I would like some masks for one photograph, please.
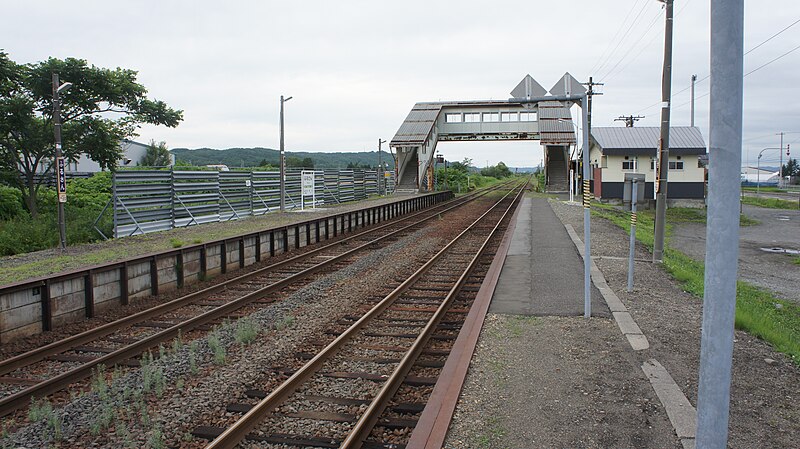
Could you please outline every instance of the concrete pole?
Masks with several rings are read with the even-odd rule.
[[[659,148],[658,180],[657,185],[655,226],[654,239],[653,262],[658,263],[663,262],[663,253],[666,221],[669,154],[670,102],[671,98],[672,48],[673,32],[673,0],[665,0],[666,8],[666,19],[664,60],[662,76],[662,91],[661,122],[660,126],[661,132]]]
[[[691,99],[690,110],[691,110],[690,114],[691,118],[690,123],[691,127],[695,127],[695,83],[698,75],[691,75]]]
[[[631,218],[629,252],[628,269],[627,288],[627,292],[632,292],[634,283],[634,263],[637,217],[637,200],[638,196],[637,187],[638,182],[634,179],[632,182],[631,216]]]
[[[58,223],[60,242],[60,249],[63,253],[66,249],[66,237],[64,199],[65,192],[61,192],[62,186],[62,180],[65,184],[65,164],[62,155],[62,145],[59,86],[60,88],[59,75],[53,72],[52,77],[53,111],[53,116],[55,148],[55,162],[54,166],[56,175],[57,190],[59,190],[59,194],[57,210],[58,216]]]
[[[285,98],[281,94],[280,101],[280,142],[279,146],[280,152],[279,160],[280,168],[280,211],[285,213],[285,198],[286,194],[285,185],[285,164],[284,141],[284,103],[290,100],[292,97]]]
[[[590,221],[591,223],[590,206],[591,197],[590,188],[590,166],[589,143],[588,108],[588,95],[584,95],[581,105],[583,126],[583,185],[584,207],[584,317],[588,318],[591,317],[591,280],[590,276],[591,268],[591,246]]]
[[[709,192],[705,268],[705,281],[698,394],[698,424],[696,444],[697,449],[722,449],[727,448],[731,375],[736,297],[736,286],[739,245],[739,213],[737,205],[739,201],[742,134],[744,0],[711,0],[711,36],[710,151]]]
[[[382,143],[386,143],[386,140],[381,140],[379,137],[378,142],[378,174],[377,172],[378,180],[378,195],[384,195],[385,193],[383,177],[382,154]]]
[[[784,132],[780,132],[782,133],[779,133],[780,137],[779,160],[779,179],[778,186],[779,188],[783,187],[783,173],[782,175],[783,167],[783,163],[782,165],[783,157],[782,159],[783,151],[783,140]]]

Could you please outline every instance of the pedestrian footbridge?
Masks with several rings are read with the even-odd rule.
[[[548,189],[552,191],[563,191],[568,189],[569,149],[577,143],[569,107],[573,104],[569,101],[519,101],[544,97],[548,92],[528,74],[510,93],[514,98],[507,100],[480,100],[441,102],[423,102],[415,104],[390,143],[396,158],[397,190],[433,191],[433,177],[434,155],[438,141],[477,141],[538,140],[544,149],[544,155]],[[560,96],[581,95],[586,89],[567,72],[549,92],[553,95]]]

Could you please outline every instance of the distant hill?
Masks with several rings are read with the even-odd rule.
[[[177,160],[199,166],[214,164],[224,164],[230,167],[257,167],[263,159],[273,166],[278,166],[279,154],[278,150],[256,147],[258,148],[235,148],[221,149],[201,148],[197,149],[177,148],[170,150]],[[378,162],[378,151],[364,152],[287,152],[286,157],[296,157],[301,159],[308,158],[312,159],[316,168],[345,168],[350,163],[375,167]],[[382,161],[389,164],[391,170],[394,166],[393,158],[385,150],[382,154]]]

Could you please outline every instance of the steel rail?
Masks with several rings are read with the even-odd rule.
[[[425,347],[428,341],[449,309],[451,305],[472,273],[479,260],[483,255],[490,242],[507,216],[512,213],[524,190],[523,186],[486,238],[477,252],[438,308],[390,376],[341,444],[339,449],[357,449],[361,447],[384,411],[389,402],[394,396]]]
[[[158,332],[139,341],[104,355],[77,367],[0,399],[0,417],[5,416],[28,404],[31,398],[45,396],[61,390],[71,384],[90,377],[94,368],[99,365],[111,366],[123,362],[179,335],[225,316],[236,310],[340,261],[348,256],[432,219],[443,213],[464,205],[490,191],[486,190],[471,198],[425,217],[420,220],[360,245],[345,252],[234,300]],[[87,341],[103,337],[115,331],[110,325],[138,316],[149,315],[152,309],[99,327],[102,331]],[[225,289],[228,284],[221,284],[186,296],[195,300],[200,298],[200,293],[211,294]],[[83,343],[74,343],[83,340],[90,331],[86,331],[72,338],[73,347]],[[298,259],[292,258],[266,268],[273,268]],[[342,243],[344,239],[325,246],[326,248]],[[347,240],[366,234],[367,231],[351,236]],[[319,250],[314,250],[300,256],[306,256]],[[369,231],[375,231],[380,228],[374,228]],[[248,278],[253,276],[243,275]]]
[[[514,191],[510,191],[460,233],[403,282],[335,339],[330,343],[274,390],[246,413],[243,417],[238,420],[210,443],[205,449],[232,449],[246,438],[247,434],[261,422],[267,414],[271,412],[293,393],[311,376],[316,373],[329,358],[337,353],[339,349],[353,337],[370,321],[389,307],[405,292],[444,256],[456,243],[500,204],[507,197]]]
[[[75,347],[106,336],[123,328],[152,318],[177,309],[224,290],[231,286],[315,256],[321,252],[337,246],[343,243],[386,228],[434,211],[442,206],[453,205],[449,200],[432,208],[417,212],[392,222],[357,233],[268,266],[255,270],[187,295],[182,296],[173,300],[66,338],[40,347],[22,354],[0,361],[0,376],[8,374],[16,370],[43,360],[47,357],[67,351]],[[475,199],[492,191],[487,189],[467,198],[465,202],[455,203],[459,205]]]

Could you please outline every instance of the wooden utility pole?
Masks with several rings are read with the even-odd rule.
[[[654,239],[653,262],[660,264],[663,260],[663,255],[666,219],[669,158],[670,105],[671,91],[672,51],[673,29],[673,6],[674,0],[662,0],[666,6],[665,36],[664,59],[662,77],[662,95],[659,152],[657,177],[656,182],[656,210]]]

